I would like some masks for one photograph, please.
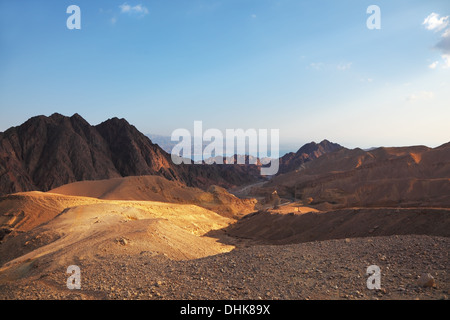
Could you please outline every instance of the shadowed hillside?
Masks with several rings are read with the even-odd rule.
[[[406,207],[411,206],[450,207],[450,148],[447,144],[433,149],[422,146],[394,148],[379,148],[369,151],[358,149],[351,150],[343,148],[335,152],[325,154],[313,161],[304,164],[302,168],[275,177],[258,189],[252,190],[254,195],[263,195],[276,190],[281,197],[300,200],[307,204],[318,206],[323,209],[335,207],[400,206]]]
[[[256,181],[261,178],[258,166],[247,165],[234,166],[204,165],[174,165],[171,156],[125,120],[116,118],[110,119],[96,126],[92,126],[77,114],[67,117],[55,113],[49,117],[41,116],[33,117],[20,126],[11,128],[0,134],[0,194],[5,194],[32,190],[47,191],[65,184],[78,181],[107,179],[127,176],[156,175],[183,182],[190,186],[205,188],[214,185],[229,187]]]

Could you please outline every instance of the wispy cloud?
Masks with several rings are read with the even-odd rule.
[[[342,63],[337,65],[337,69],[341,71],[345,71],[351,68],[352,64],[351,62],[349,63]]]
[[[440,50],[446,54],[450,54],[450,32],[446,32],[447,35],[445,37],[443,36],[441,40],[437,43],[435,47]],[[449,31],[448,29],[447,31]]]
[[[141,4],[140,4],[133,6],[125,2],[125,3],[119,6],[121,13],[135,14],[143,16],[143,15],[147,15],[149,12],[149,11],[146,7]]]
[[[352,66],[352,62],[335,64],[333,63],[313,62],[309,63],[309,68],[317,70],[321,70],[334,71],[332,70],[344,71],[349,70]],[[305,58],[303,55],[301,58]]]
[[[450,54],[445,54],[443,55],[442,56],[443,61],[444,59],[444,63],[443,67],[446,68],[450,68]]]
[[[445,30],[443,34],[442,33],[442,37],[446,38],[449,37],[450,37],[450,28],[446,30]]]
[[[447,27],[449,23],[449,16],[444,17],[440,17],[440,15],[436,13],[431,13],[430,15],[426,17],[423,23],[423,24],[427,30],[431,30],[436,31],[434,32],[440,31]]]
[[[412,94],[407,97],[406,100],[409,102],[414,102],[420,100],[426,100],[433,99],[434,97],[434,93],[430,91],[420,91],[422,92]]]
[[[322,70],[325,66],[325,64],[321,62],[312,62],[311,64],[310,62],[310,67],[317,70]]]
[[[443,68],[450,68],[450,28],[446,28],[450,25],[449,16],[441,17],[438,13],[433,13],[428,16],[424,20],[423,24],[427,30],[432,30],[430,31],[438,32],[444,30],[442,34],[439,42],[435,45],[435,49],[439,49],[442,53],[441,57],[443,61]],[[439,63],[438,61],[434,61],[428,68],[435,69]]]
[[[430,69],[435,69],[439,63],[439,61],[434,61],[436,62],[431,63],[429,66]]]

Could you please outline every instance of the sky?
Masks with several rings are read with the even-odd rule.
[[[32,116],[47,115],[57,112],[68,116],[77,113],[94,125],[113,117],[125,118],[142,132],[170,136],[175,129],[184,128],[193,131],[194,121],[203,121],[203,129],[280,129],[280,148],[296,150],[305,143],[327,139],[350,148],[360,147],[424,145],[436,147],[450,140],[450,0],[370,0],[313,0],[306,1],[294,0],[120,0],[74,0],[68,1],[0,0],[0,131],[19,125]],[[67,19],[72,15],[65,12],[70,5],[77,5],[81,10],[80,29],[67,29]],[[366,9],[371,5],[378,5],[381,14],[380,29],[369,29],[366,22],[371,15]]]

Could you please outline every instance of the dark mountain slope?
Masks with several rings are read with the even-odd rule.
[[[4,194],[35,190],[47,191],[65,184],[78,181],[107,179],[125,176],[156,175],[163,176],[170,180],[176,180],[191,186],[206,188],[212,185],[227,187],[253,182],[260,179],[258,166],[176,165],[172,162],[170,155],[131,125],[125,119],[110,119],[96,126],[92,126],[78,114],[68,117],[55,113],[49,117],[41,116],[33,117],[20,126],[11,128],[0,134],[0,194]]]

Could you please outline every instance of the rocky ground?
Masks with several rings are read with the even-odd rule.
[[[234,299],[254,300],[359,299],[434,299],[448,299],[450,290],[449,265],[450,238],[408,235],[400,236],[359,238],[319,241],[296,244],[274,246],[266,245],[248,246],[244,244],[231,252],[188,261],[177,261],[149,252],[142,252],[138,255],[118,256],[114,254],[94,257],[88,260],[81,258],[74,262],[81,268],[81,290],[68,290],[66,286],[68,275],[65,267],[52,271],[47,271],[46,262],[38,259],[25,265],[27,278],[3,280],[0,285],[0,299],[139,299],[162,300],[183,299],[227,300]],[[368,276],[366,270],[369,265],[378,265],[381,270],[381,290],[369,290],[366,284]],[[422,274],[428,274],[434,279],[425,283]]]

